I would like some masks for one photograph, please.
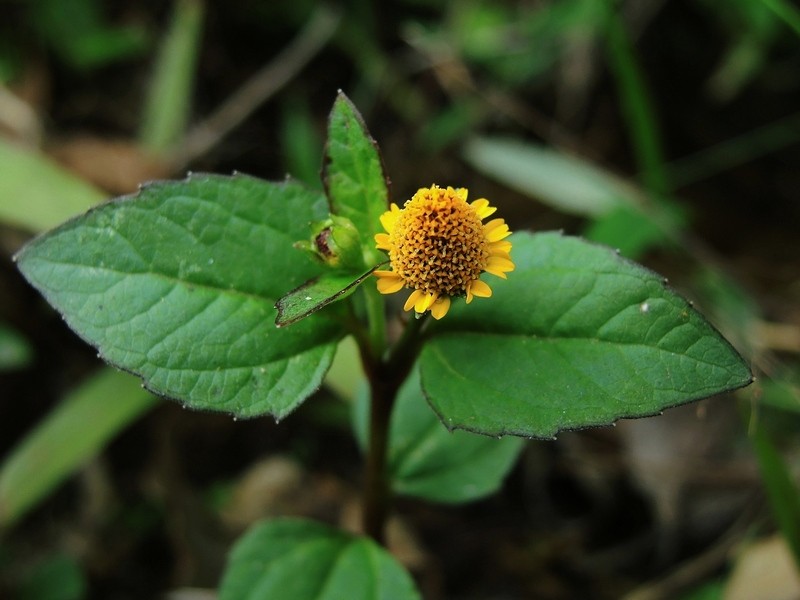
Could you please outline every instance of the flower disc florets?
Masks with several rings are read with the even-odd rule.
[[[387,232],[375,235],[377,247],[389,253],[392,271],[376,271],[379,292],[387,294],[406,288],[413,290],[405,305],[405,310],[415,309],[418,314],[429,310],[437,320],[447,314],[452,296],[465,296],[468,304],[474,296],[488,297],[492,294],[489,286],[478,278],[484,271],[505,278],[505,273],[514,269],[509,253],[512,244],[504,239],[511,234],[503,219],[495,219],[484,224],[483,220],[497,210],[484,198],[467,204],[467,189],[441,188],[433,184],[430,188],[420,188],[401,210],[395,203],[381,218],[381,222]]]

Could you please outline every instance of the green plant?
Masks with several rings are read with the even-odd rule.
[[[381,542],[394,493],[453,503],[472,500],[496,489],[522,447],[521,438],[551,438],[562,430],[610,424],[618,419],[653,415],[669,407],[749,384],[750,370],[731,345],[659,276],[601,246],[556,233],[509,233],[503,219],[488,219],[494,210],[484,198],[467,204],[465,189],[423,187],[404,209],[389,204],[389,189],[378,149],[354,105],[341,93],[330,114],[322,194],[290,180],[278,184],[245,176],[193,175],[184,180],[147,184],[137,194],[101,205],[32,241],[16,257],[22,273],[107,362],[140,376],[149,390],[198,409],[222,411],[244,418],[268,415],[282,420],[318,388],[343,337],[355,339],[369,388],[355,419],[366,453],[362,528],[372,539],[352,535],[306,520],[277,520],[256,525],[234,546],[221,587],[222,599],[274,597],[288,598],[417,598],[410,576],[375,542]],[[403,312],[397,311],[391,294],[411,287]],[[394,320],[401,314],[402,334],[390,337],[386,314]],[[479,278],[484,271],[499,277],[488,284]]]
[[[105,21],[102,4],[94,0],[69,0],[65,1],[43,0],[35,0],[28,8],[32,25],[45,43],[58,53],[59,58],[75,69],[84,70],[96,69],[111,63],[127,59],[140,54],[147,48],[148,38],[145,31],[135,26],[117,27],[108,25]]]

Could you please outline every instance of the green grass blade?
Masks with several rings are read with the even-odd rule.
[[[663,196],[668,190],[668,184],[663,165],[662,143],[652,102],[649,95],[643,74],[636,60],[633,47],[617,14],[607,1],[606,10],[605,29],[608,55],[610,66],[616,78],[624,115],[644,184],[649,191],[657,196]]]
[[[786,117],[731,138],[693,154],[668,163],[666,167],[668,178],[676,189],[714,176],[767,155],[777,152],[800,141],[800,113],[795,113]]]
[[[105,199],[105,194],[59,167],[44,156],[18,148],[0,139],[0,221],[33,232],[43,231],[85,211],[93,205]]]
[[[797,35],[800,35],[800,10],[785,0],[762,0],[763,4],[773,11],[777,17],[784,21]]]
[[[137,378],[106,368],[72,393],[51,413],[12,451],[0,468],[0,528],[10,526],[32,508],[87,460],[94,455],[114,436],[155,404],[156,398],[143,390]]]
[[[281,136],[281,144],[286,172],[310,187],[317,189],[321,188],[320,175],[322,160],[321,148],[323,144],[322,135],[315,129],[311,111],[306,100],[300,97],[290,97],[288,101],[284,102],[282,109]]]
[[[796,564],[800,569],[800,491],[792,479],[787,466],[767,433],[763,428],[759,427],[752,436],[752,441],[759,464],[763,481],[775,519],[792,552]]]
[[[147,95],[139,136],[140,146],[155,154],[164,154],[173,148],[183,138],[190,114],[194,77],[202,29],[204,12],[202,2],[198,0],[178,0],[175,5],[174,15],[170,27],[165,36],[161,50],[157,58],[154,75]]]

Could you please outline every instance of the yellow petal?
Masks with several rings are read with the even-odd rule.
[[[380,221],[387,233],[391,233],[393,229],[400,214],[400,209],[395,203],[391,203],[389,211],[385,212],[380,216]]]
[[[487,241],[492,242],[500,241],[511,234],[507,225],[502,218],[497,218],[487,223],[484,227],[484,231]]]
[[[377,248],[383,250],[387,250],[387,251],[391,249],[390,243],[390,239],[389,234],[385,233],[379,233],[374,236]]]
[[[507,275],[502,271],[500,271],[496,269],[492,269],[488,267],[484,269],[485,272],[499,277],[503,279],[507,279]]]
[[[512,242],[505,240],[500,241],[492,242],[489,245],[489,252],[493,253],[497,251],[508,253],[512,248]]]
[[[468,190],[465,188],[458,188],[455,190],[455,194],[460,198],[465,201],[467,200],[468,194]]]
[[[489,256],[492,257],[496,257],[503,258],[509,261],[513,262],[508,252],[498,251],[494,250],[490,250]]]
[[[394,272],[388,271],[375,271],[374,274],[378,277],[377,286],[378,291],[383,294],[391,294],[400,291],[404,285],[404,280]]]
[[[511,260],[497,256],[491,256],[483,270],[487,272],[505,279],[507,278],[505,274],[507,272],[513,271],[515,267],[513,262]]]
[[[470,205],[475,211],[478,215],[481,220],[487,217],[497,211],[496,207],[489,206],[489,202],[486,198],[482,198],[472,202]]]
[[[413,307],[414,307],[418,299],[423,296],[424,293],[420,290],[414,290],[410,295],[406,301],[404,305],[404,310],[409,311]]]
[[[382,294],[390,294],[395,293],[401,290],[404,286],[404,282],[400,279],[396,280],[388,279],[381,279],[377,281],[377,287],[378,291]]]
[[[430,309],[432,315],[434,319],[438,320],[444,317],[447,313],[450,307],[451,300],[449,296],[442,296],[437,299],[433,304]]]
[[[498,268],[504,271],[514,271],[515,266],[512,260],[499,256],[490,256],[487,262],[489,266],[490,265],[496,268]]]
[[[492,296],[492,291],[488,284],[487,284],[481,280],[475,280],[471,282],[471,292],[473,296],[487,298]]]
[[[415,312],[419,313],[423,313],[429,309],[431,305],[435,302],[438,296],[438,293],[434,292],[432,293],[422,294],[417,300],[414,306]]]

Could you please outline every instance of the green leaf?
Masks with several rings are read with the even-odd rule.
[[[92,378],[70,394],[13,449],[0,468],[0,527],[10,526],[105,445],[111,438],[155,404],[157,399],[142,389],[138,380],[126,374],[108,369]]]
[[[76,560],[70,555],[63,553],[59,553],[47,557],[33,567],[25,576],[20,588],[17,598],[21,600],[80,600],[87,597],[87,583],[86,578]]]
[[[59,48],[64,53],[60,57],[75,68],[88,70],[100,68],[110,63],[131,59],[144,53],[150,41],[144,29],[134,26],[103,30],[94,30],[82,35],[73,33],[71,44],[58,44]]]
[[[328,135],[323,171],[323,178],[330,202],[332,213],[348,218],[355,225],[361,236],[365,268],[381,261],[383,256],[375,247],[374,234],[381,232],[380,216],[388,209],[388,186],[377,144],[368,131],[362,117],[354,104],[340,91],[329,117]]]
[[[84,211],[107,197],[100,191],[64,170],[43,156],[20,149],[0,139],[0,221],[35,232],[46,230]]]
[[[408,600],[420,598],[410,577],[391,555],[369,539],[357,537],[315,522],[297,519],[281,519],[259,524],[250,529],[235,545],[229,556],[227,568],[220,587],[220,600],[255,600],[265,598],[279,598],[283,600]]]
[[[669,240],[667,232],[656,224],[653,219],[633,206],[622,205],[599,217],[589,225],[584,235],[589,240],[610,246],[618,250],[624,256],[635,259],[652,247],[665,245]]]
[[[104,15],[103,3],[98,0],[40,0],[31,4],[33,22],[45,39],[54,47],[56,57],[61,61],[79,69],[91,69],[101,67],[111,62],[126,59],[142,53],[148,42],[146,32],[142,26],[122,26],[118,27],[109,25]]]
[[[679,600],[724,600],[725,582],[721,580],[716,580],[709,582],[701,583],[695,588],[680,595]]]
[[[518,268],[504,281],[492,281],[493,297],[469,304],[455,303],[446,319],[436,324],[420,358],[423,391],[448,428],[460,428],[491,435],[514,434],[549,439],[559,431],[608,424],[618,419],[654,415],[666,408],[747,385],[753,380],[749,368],[736,351],[689,303],[670,290],[658,275],[622,258],[609,249],[555,233],[514,235],[512,256]]]
[[[381,265],[377,265],[361,275],[355,276],[349,273],[324,273],[318,277],[306,282],[299,287],[280,298],[276,304],[278,314],[275,321],[276,327],[282,327],[293,324],[318,311],[332,303],[344,299],[350,294]]]
[[[317,389],[331,361],[342,327],[318,314],[289,329],[275,329],[275,301],[287,291],[319,273],[322,268],[292,243],[308,236],[309,222],[320,219],[326,212],[324,197],[292,182],[272,183],[244,176],[191,175],[186,181],[150,183],[136,195],[108,203],[30,243],[18,256],[20,270],[64,316],[69,326],[97,348],[104,359],[142,377],[150,390],[201,409],[225,411],[245,418],[269,413],[281,419]]]
[[[420,388],[419,369],[415,369],[399,391],[391,418],[389,438],[388,463],[394,493],[447,503],[461,503],[476,500],[496,492],[515,463],[525,441],[511,436],[500,440],[463,431],[447,431],[426,401]],[[368,394],[361,393],[354,409],[356,431],[362,448],[366,447],[369,411]]]
[[[0,323],[0,372],[7,370],[22,368],[29,364],[33,354],[32,349],[26,340],[13,330]]]

